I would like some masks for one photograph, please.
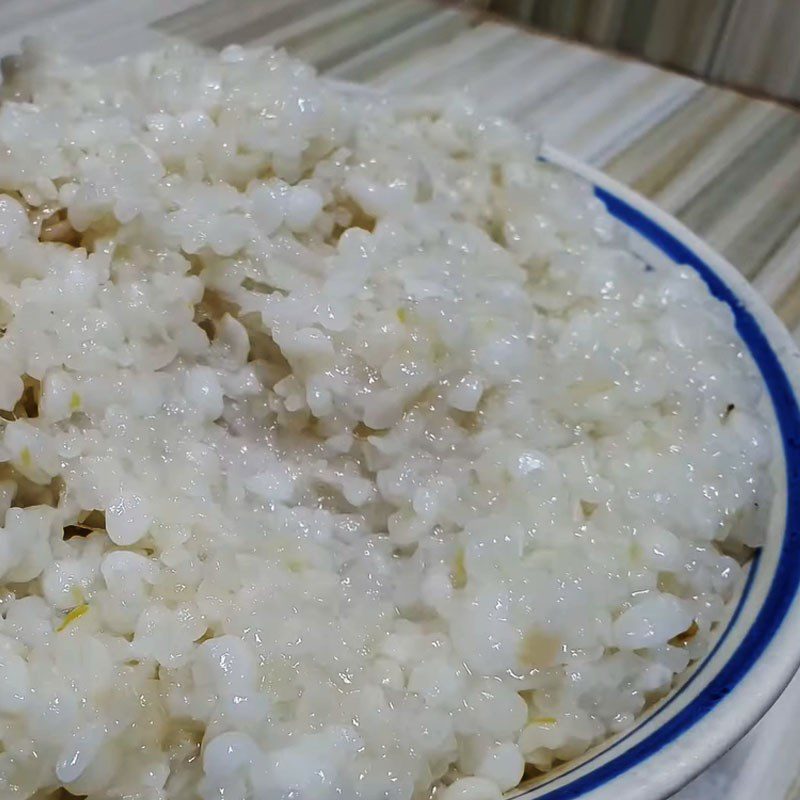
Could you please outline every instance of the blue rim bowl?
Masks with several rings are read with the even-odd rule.
[[[631,730],[605,741],[581,757],[511,791],[507,797],[528,800],[661,800],[677,791],[739,740],[774,702],[800,665],[800,405],[800,353],[793,339],[763,299],[734,267],[668,214],[608,176],[554,148],[545,145],[541,158],[587,180],[613,217],[628,231],[631,248],[649,263],[689,266],[698,273],[714,296],[730,307],[738,334],[760,372],[766,392],[767,410],[774,418],[778,453],[772,474],[777,487],[764,547],[750,560],[744,585],[709,653],[691,668],[669,695],[643,715]]]
[[[696,270],[712,294],[731,309],[739,337],[760,372],[765,391],[765,412],[773,417],[777,452],[772,477],[776,488],[763,547],[751,558],[739,597],[728,606],[728,619],[718,627],[712,650],[685,673],[675,688],[638,719],[633,728],[595,746],[588,753],[510,791],[506,797],[512,800],[665,800],[691,780],[744,736],[772,705],[800,666],[800,380],[800,352],[794,340],[765,301],[739,272],[682,224],[648,200],[603,173],[549,145],[543,145],[541,159],[587,180],[600,200],[628,234],[630,247],[648,263],[659,266],[683,265]],[[329,78],[331,84],[352,95],[375,98],[382,94],[376,89]]]

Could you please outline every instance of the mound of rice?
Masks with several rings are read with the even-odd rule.
[[[757,410],[760,383],[735,334],[731,316],[689,269],[650,269],[635,257],[590,187],[537,160],[537,142],[503,121],[485,120],[462,98],[371,101],[346,96],[282,52],[228,48],[218,56],[180,47],[96,68],[81,67],[32,44],[7,69],[0,108],[0,556],[0,798],[54,798],[62,789],[95,800],[496,800],[528,771],[544,771],[624,728],[705,650],[743,571],[733,554],[757,543],[769,494],[770,429]]]

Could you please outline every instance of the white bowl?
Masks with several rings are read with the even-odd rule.
[[[760,371],[766,390],[766,406],[776,422],[777,455],[773,477],[777,489],[770,515],[766,543],[749,564],[746,582],[710,653],[692,667],[679,684],[665,699],[647,711],[632,729],[597,746],[583,756],[509,793],[509,797],[527,800],[659,800],[670,796],[726,751],[748,731],[776,699],[800,664],[800,412],[800,351],[768,305],[735,268],[681,224],[647,200],[602,173],[547,145],[542,158],[588,180],[613,216],[629,231],[631,249],[652,265],[686,265],[696,270],[716,297],[731,307],[740,337]]]
[[[716,297],[731,307],[739,335],[761,373],[765,389],[765,411],[775,419],[777,454],[773,474],[776,491],[769,520],[766,543],[750,562],[739,598],[730,605],[728,622],[720,626],[712,649],[705,658],[693,665],[670,694],[645,712],[631,729],[601,743],[586,754],[514,789],[506,796],[520,800],[661,800],[673,794],[731,747],[756,723],[787,685],[800,664],[800,392],[800,353],[792,338],[764,300],[735,268],[676,220],[649,201],[599,171],[547,145],[541,158],[589,181],[610,212],[629,232],[631,249],[654,266],[685,265],[696,270]],[[357,95],[376,97],[376,90],[338,81],[330,81],[342,89]]]

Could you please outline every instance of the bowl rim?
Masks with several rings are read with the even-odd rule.
[[[781,550],[766,595],[789,588],[778,618],[768,620],[766,640],[758,642],[758,653],[745,657],[732,684],[721,688],[715,697],[701,699],[708,686],[674,717],[667,717],[644,741],[654,738],[696,703],[706,708],[687,714],[691,721],[667,732],[667,740],[639,758],[629,756],[638,744],[576,779],[562,782],[571,772],[584,768],[591,758],[522,793],[506,795],[519,800],[665,800],[696,777],[747,733],[775,702],[800,667],[800,406],[800,348],[766,301],[733,265],[674,217],[637,192],[594,167],[545,142],[540,149],[541,158],[586,180],[612,215],[646,239],[674,262],[686,264],[698,272],[713,294],[730,307],[736,319],[737,332],[759,368],[774,409],[780,431],[786,482],[786,505],[782,535],[776,546]],[[377,99],[399,93],[327,77],[332,86],[356,96]],[[739,327],[742,319],[751,330],[779,383],[777,388],[764,372],[764,365]],[[744,646],[744,641],[758,629],[754,623],[732,655],[710,680],[712,686]],[[787,563],[791,574],[787,586],[776,586],[776,575]],[[776,390],[784,407],[783,420],[776,404]],[[723,633],[724,637],[735,622],[732,618]],[[601,755],[618,744],[619,740],[597,754]],[[551,791],[541,791],[551,784],[559,784]],[[763,603],[755,622],[762,619]]]
[[[784,415],[775,407],[783,449],[783,465],[786,472],[786,509],[783,534],[776,546],[782,550],[766,595],[789,590],[781,609],[756,652],[742,658],[743,641],[698,696],[674,717],[665,717],[663,723],[674,723],[677,716],[683,717],[681,723],[671,725],[662,744],[652,743],[640,758],[630,755],[642,742],[576,779],[563,783],[572,771],[582,769],[590,761],[578,762],[574,768],[512,797],[516,800],[567,800],[571,798],[606,800],[613,794],[616,800],[664,800],[692,780],[747,733],[779,696],[800,666],[800,445],[800,349],[773,310],[738,270],[684,225],[644,197],[608,175],[546,143],[541,147],[541,158],[586,180],[612,215],[678,263],[686,263],[700,274],[713,294],[731,307],[737,322],[737,332],[762,373],[771,403],[782,402]],[[729,686],[709,688],[738,656],[740,660]],[[751,337],[761,337],[762,356],[775,359],[767,368],[752,348]],[[776,585],[780,563],[789,567],[788,585]],[[662,724],[643,741],[657,739],[667,726]],[[748,337],[740,328],[742,319],[750,329]],[[754,623],[746,635],[759,631]],[[551,791],[542,791],[552,784],[560,784]],[[718,696],[702,697],[707,691]],[[763,607],[755,621],[762,619]],[[676,250],[683,258],[674,258]]]

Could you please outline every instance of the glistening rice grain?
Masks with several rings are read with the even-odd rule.
[[[770,434],[757,409],[760,384],[734,332],[731,316],[689,269],[644,269],[588,186],[537,160],[537,142],[503,121],[485,119],[462,98],[370,101],[345,96],[285,53],[231,48],[216,56],[181,47],[90,69],[29,45],[3,87],[0,114],[0,394],[0,798],[47,798],[61,787],[94,800],[418,800],[430,797],[491,800],[520,782],[526,763],[542,771],[625,728],[703,652],[741,576],[740,564],[724,552],[726,541],[757,545],[769,492]]]

